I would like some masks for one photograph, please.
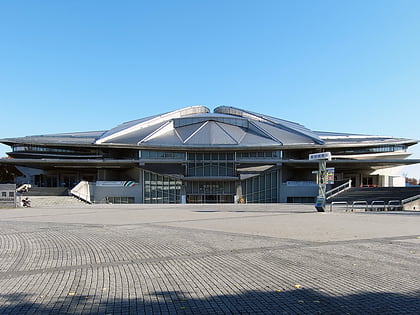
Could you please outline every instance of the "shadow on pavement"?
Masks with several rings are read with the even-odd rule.
[[[175,291],[167,292],[157,292],[152,295],[143,296],[143,299],[120,299],[105,295],[99,296],[75,295],[69,295],[64,298],[40,297],[24,294],[0,295],[3,304],[0,308],[1,314],[137,314],[352,314],[405,314],[420,314],[420,291],[407,295],[392,293],[371,293],[367,292],[344,296],[332,296],[310,289],[301,288],[287,290],[277,289],[271,292],[248,291],[235,295],[224,295],[199,298],[191,298],[188,293]]]

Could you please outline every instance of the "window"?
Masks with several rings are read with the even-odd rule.
[[[145,159],[170,159],[185,160],[185,152],[162,151],[161,151],[160,151],[140,150],[140,158]]]
[[[277,170],[272,172],[262,174],[262,175],[250,178],[242,182],[242,191],[244,199],[249,203],[274,203],[278,202],[278,191],[277,178],[278,174]]]
[[[245,159],[281,159],[282,155],[281,151],[252,151],[248,152],[237,152],[236,155],[238,160]]]
[[[234,162],[235,156],[234,152],[215,152],[211,153],[207,152],[202,153],[198,152],[187,152],[187,176],[194,177],[217,177],[215,176],[229,177],[236,176],[235,167]]]
[[[145,170],[144,175],[144,203],[180,203],[180,197],[182,181],[174,179],[169,177],[151,172]]]
[[[338,151],[334,151],[334,154],[359,154],[380,153],[392,152],[401,151],[406,151],[407,147],[403,145],[390,145],[386,146],[366,147],[362,147],[356,148],[358,147],[350,148]]]

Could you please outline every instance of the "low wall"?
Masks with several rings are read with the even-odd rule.
[[[13,208],[17,206],[16,191],[16,185],[14,184],[0,184],[0,208],[8,208],[13,207]]]
[[[116,186],[118,185],[113,186],[111,181],[105,184],[97,182],[95,186],[94,184],[91,188],[92,189],[91,194],[93,196],[93,200],[91,200],[95,203],[107,203],[107,197],[129,197],[134,198],[134,203],[142,203],[141,192],[142,194],[141,186],[137,183],[135,183],[131,186]]]
[[[280,187],[280,198],[279,202],[284,203],[286,203],[288,197],[316,197],[318,193],[318,186],[316,185],[307,185],[291,184],[283,183]]]
[[[404,210],[409,210],[414,211],[412,210],[419,211],[420,211],[420,199],[418,200],[416,200],[412,202],[410,202],[406,204],[404,204],[403,209]]]

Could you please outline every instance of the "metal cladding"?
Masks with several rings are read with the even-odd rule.
[[[0,139],[2,143],[9,145],[19,144],[32,145],[47,145],[93,147],[153,148],[174,150],[193,149],[215,150],[220,149],[234,150],[261,149],[295,149],[313,148],[325,149],[341,147],[366,146],[396,144],[412,145],[417,143],[417,140],[388,137],[328,132],[313,131],[300,124],[293,122],[233,107],[223,106],[217,107],[213,113],[205,106],[191,106],[162,114],[123,123],[107,131],[81,132],[31,136],[16,138]]]
[[[299,124],[231,107],[217,107],[214,113],[210,113],[209,109],[203,106],[193,106],[156,116],[124,123],[106,132],[96,140],[94,144],[125,145],[148,147],[208,147],[217,146],[237,148],[242,147],[277,147],[285,145],[302,144],[324,144],[323,140],[315,133]]]

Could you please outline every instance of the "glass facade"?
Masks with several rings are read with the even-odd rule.
[[[140,150],[140,159],[168,159],[185,160],[185,152],[162,151],[161,151],[160,151]]]
[[[246,151],[248,152],[237,152],[236,155],[237,159],[281,159],[282,156],[281,151],[250,151],[252,152]]]
[[[181,188],[182,184],[181,180],[172,179],[172,178],[162,175],[147,171],[144,171],[144,203],[181,203]]]
[[[278,203],[278,171],[272,171],[274,172],[266,173],[262,174],[262,175],[250,178],[242,182],[242,190],[244,199],[248,203]]]
[[[341,150],[333,150],[334,155],[335,154],[361,154],[380,153],[393,152],[402,151],[406,151],[407,147],[403,145],[383,145],[385,146],[369,147],[357,148],[352,148]]]
[[[47,146],[29,145],[13,145],[12,147],[12,151],[15,152],[23,152],[44,153],[62,153],[83,154],[85,153],[90,154],[94,154],[95,150],[91,149],[81,148],[73,148],[51,147]]]
[[[236,176],[235,166],[234,163],[235,155],[233,152],[201,153],[194,153],[187,153],[187,176],[192,177],[204,177],[206,176],[213,177],[217,176],[222,177],[229,177]]]
[[[150,171],[144,171],[144,203],[181,203],[181,188],[187,203],[234,203],[235,194],[242,198],[249,203],[273,203],[278,202],[278,171],[274,171],[250,178],[240,182],[236,167],[238,162],[245,160],[260,159],[272,160],[281,159],[282,151],[259,151],[235,152],[173,152],[142,150],[140,156],[145,159],[183,160],[182,164],[185,168],[185,173],[181,174],[187,178],[182,180],[155,173]],[[237,185],[242,185],[242,197],[237,190]]]
[[[233,203],[236,190],[234,181],[219,181],[215,182],[209,181],[195,181],[186,183],[187,201],[189,203]]]

